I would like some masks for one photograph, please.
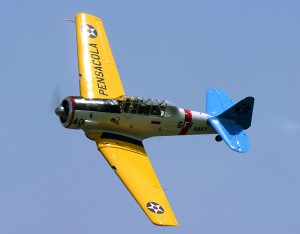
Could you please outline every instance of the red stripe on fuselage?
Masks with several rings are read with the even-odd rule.
[[[74,99],[70,96],[68,97],[71,102],[72,106],[71,120],[70,121],[67,127],[65,128],[69,128],[73,121],[75,109],[75,104]]]
[[[179,134],[180,135],[185,135],[189,129],[192,123],[192,112],[189,110],[184,109],[185,115],[185,119],[183,125],[183,126]]]

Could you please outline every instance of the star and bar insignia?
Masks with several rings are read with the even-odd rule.
[[[91,25],[87,24],[86,24],[82,26],[81,29],[82,33],[86,34],[89,38],[96,38],[98,34],[96,29]]]
[[[147,204],[147,208],[152,212],[157,214],[161,214],[164,213],[164,209],[163,208],[160,204],[153,202],[148,202]]]

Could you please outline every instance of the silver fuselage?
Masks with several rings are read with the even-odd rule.
[[[63,100],[60,108],[65,110],[65,115],[60,117],[62,123],[66,128],[77,129],[81,129],[87,133],[92,132],[106,132],[123,135],[141,140],[155,136],[189,135],[200,134],[209,134],[216,133],[213,127],[209,124],[207,120],[210,116],[207,114],[180,108],[169,102],[156,99],[151,99],[127,96],[117,99],[110,100],[92,99],[86,99],[79,97],[68,97]]]

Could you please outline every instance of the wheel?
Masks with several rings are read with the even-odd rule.
[[[218,142],[222,141],[222,137],[219,135],[218,134],[215,138],[216,141]]]

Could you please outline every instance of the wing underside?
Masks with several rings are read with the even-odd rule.
[[[164,226],[179,226],[163,190],[152,167],[151,163],[144,149],[142,142],[137,140],[116,134],[106,133],[88,133],[87,137],[95,141],[99,150],[137,202],[148,217],[154,224]]]
[[[76,26],[77,47],[78,57],[78,65],[80,81],[80,95],[85,98],[90,98],[113,99],[124,95],[124,91],[110,47],[102,21],[97,17],[84,13],[80,13],[75,16]]]

